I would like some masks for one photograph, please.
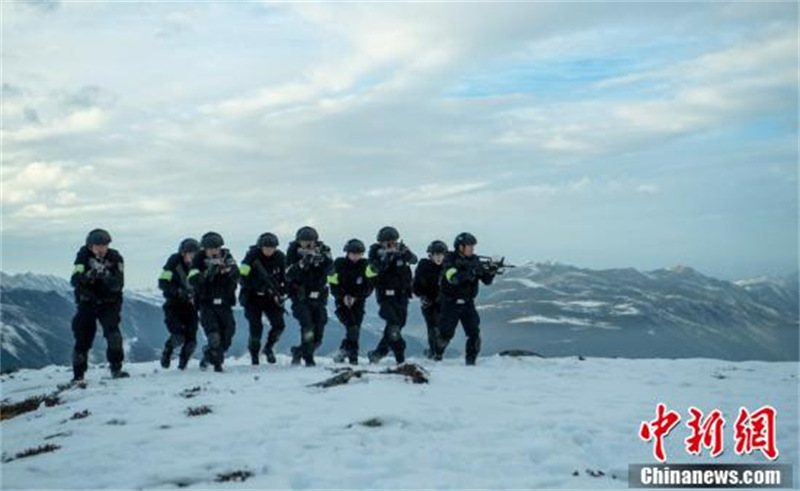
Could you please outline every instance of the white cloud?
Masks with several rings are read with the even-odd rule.
[[[17,172],[8,178],[4,178],[3,187],[3,204],[12,204],[27,203],[35,200],[46,199],[75,200],[77,196],[73,193],[65,191],[81,179],[85,179],[93,173],[93,168],[89,166],[80,166],[58,162],[33,162],[23,167]]]
[[[772,123],[794,118],[796,86],[796,26],[786,26],[784,7],[758,12],[758,22],[729,5],[591,4],[268,4],[262,12],[250,4],[138,5],[126,9],[100,4],[67,3],[45,22],[31,15],[9,18],[6,72],[11,84],[4,111],[3,217],[13,234],[82,230],[100,215],[116,228],[129,228],[133,234],[151,233],[153,220],[163,225],[158,232],[173,248],[174,234],[218,226],[227,236],[255,239],[255,229],[273,229],[288,237],[303,223],[314,223],[337,240],[352,234],[370,236],[386,221],[422,239],[475,226],[497,235],[535,223],[569,224],[570,210],[575,210],[575,227],[592,228],[587,218],[608,202],[628,204],[633,216],[677,188],[684,192],[687,179],[713,187],[724,170],[713,170],[707,159],[733,160],[748,143],[726,134],[738,126],[765,119]],[[75,186],[70,159],[94,166],[89,186]],[[61,165],[39,169],[40,189],[18,175],[32,162]],[[776,166],[793,164],[764,137],[759,147]],[[671,180],[672,167],[698,162],[706,174],[682,174]],[[712,134],[732,145],[722,149],[699,143]],[[692,159],[675,157],[683,144],[694,144]],[[704,197],[690,196],[691,206],[701,207]],[[611,217],[622,230],[624,213]],[[609,78],[596,84],[598,72]]]
[[[652,184],[641,184],[636,187],[637,192],[648,194],[655,194],[661,191],[658,185]]]
[[[91,108],[78,110],[66,116],[43,123],[35,123],[26,125],[18,129],[9,131],[3,130],[3,137],[12,141],[25,142],[39,140],[59,136],[67,136],[82,133],[95,132],[105,127],[108,120],[108,114],[100,108],[93,107]]]

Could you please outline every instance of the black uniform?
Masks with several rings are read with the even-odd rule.
[[[174,253],[168,259],[159,278],[158,285],[162,291],[165,299],[163,306],[165,323],[170,335],[165,344],[164,351],[164,356],[168,362],[175,348],[181,347],[179,358],[179,365],[181,369],[185,368],[195,349],[198,326],[198,317],[192,291],[187,278],[190,267],[185,262],[181,253]]]
[[[335,314],[346,330],[346,334],[340,346],[340,351],[346,354],[351,363],[357,363],[359,344],[360,330],[365,313],[365,301],[371,294],[373,290],[372,282],[367,278],[366,271],[368,264],[367,259],[362,258],[355,262],[346,257],[340,257],[334,261],[333,270],[328,280],[336,307]],[[345,296],[354,297],[354,303],[348,307],[344,301]]]
[[[421,311],[426,323],[429,347],[428,351],[430,357],[437,352],[439,333],[439,328],[441,316],[440,280],[442,275],[443,265],[438,265],[429,259],[424,258],[420,260],[415,272],[413,283],[413,293],[420,298],[421,307]]]
[[[208,363],[214,364],[215,370],[221,370],[225,353],[230,346],[235,330],[235,322],[232,310],[236,300],[235,295],[239,274],[235,259],[231,255],[228,249],[223,248],[219,257],[209,259],[202,248],[195,256],[188,276],[189,282],[193,290],[200,315],[200,321],[209,343],[204,350],[202,366]]]
[[[491,284],[496,274],[483,268],[477,256],[465,257],[456,252],[449,252],[445,257],[443,265],[444,276],[441,282],[442,309],[440,327],[440,340],[437,352],[438,357],[442,356],[447,345],[454,335],[458,322],[460,321],[467,337],[466,346],[466,362],[473,365],[480,350],[481,343],[480,334],[480,317],[475,308],[474,301],[479,289],[479,280],[487,285]]]
[[[248,347],[252,357],[257,363],[263,329],[262,315],[266,315],[270,324],[270,328],[264,350],[270,353],[285,329],[284,312],[284,298],[286,286],[286,257],[282,251],[277,250],[269,257],[265,256],[259,247],[253,245],[247,253],[240,266],[241,282],[241,288],[239,296],[240,302],[244,307],[245,315],[249,323],[250,334]]]
[[[75,298],[77,310],[72,320],[72,328],[75,339],[73,355],[73,368],[75,379],[81,379],[88,368],[88,353],[92,346],[99,321],[102,326],[107,345],[106,357],[112,372],[120,371],[124,358],[122,334],[119,328],[122,303],[122,292],[124,284],[124,260],[117,250],[109,248],[104,257],[96,257],[88,246],[83,246],[77,253],[71,278],[71,283],[75,290]]]
[[[380,317],[386,321],[383,336],[375,349],[370,355],[371,360],[375,361],[387,355],[391,348],[398,363],[402,363],[405,359],[405,341],[402,337],[401,332],[406,323],[409,300],[412,294],[412,273],[409,265],[417,263],[417,257],[411,250],[401,245],[399,249],[394,251],[389,251],[383,248],[381,244],[375,243],[369,249],[369,264],[366,276],[374,281]]]
[[[332,263],[330,248],[321,242],[317,242],[314,254],[307,254],[301,250],[297,241],[293,241],[289,245],[287,251],[287,271],[286,275],[289,296],[292,301],[292,313],[299,323],[301,330],[301,344],[292,348],[293,362],[299,362],[299,358],[303,359],[307,365],[314,365],[313,353],[321,344],[327,319],[327,302],[328,296],[327,279]]]

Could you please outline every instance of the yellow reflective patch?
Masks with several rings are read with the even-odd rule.
[[[378,276],[378,274],[372,267],[372,265],[368,265],[366,269],[365,274],[368,279],[370,279],[374,278]]]
[[[455,268],[451,268],[446,271],[445,276],[448,281],[452,281],[452,277],[456,274],[458,270]]]
[[[337,285],[339,284],[338,273],[334,273],[334,274],[328,276],[327,278],[327,282],[332,285]]]
[[[173,277],[173,272],[166,269],[162,271],[162,273],[159,278],[160,280],[171,281]]]
[[[191,269],[187,276],[187,279],[199,274],[201,272],[197,269]]]
[[[75,264],[72,275],[73,274],[81,274],[85,272],[85,265],[83,264]]]
[[[251,271],[251,266],[247,264],[241,264],[239,268],[239,273],[240,271],[241,276],[248,276]]]

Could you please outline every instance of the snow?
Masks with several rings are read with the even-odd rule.
[[[161,291],[154,288],[149,289],[129,290],[125,290],[125,298],[127,299],[136,300],[155,305],[161,307],[164,301],[163,295]]]
[[[507,282],[516,282],[528,288],[548,288],[542,284],[527,278],[508,278],[503,280]]]
[[[200,372],[194,364],[185,372],[160,370],[155,363],[130,364],[131,379],[108,380],[104,369],[92,366],[87,389],[74,388],[63,394],[64,404],[28,413],[2,423],[2,449],[6,456],[47,442],[62,446],[58,451],[3,463],[3,488],[157,488],[194,487],[355,489],[422,488],[627,488],[627,464],[653,462],[651,444],[639,440],[636,433],[641,421],[653,419],[657,401],[682,414],[685,421],[666,439],[668,459],[674,462],[708,462],[707,458],[689,456],[682,450],[688,406],[695,405],[706,411],[719,407],[731,424],[740,405],[754,409],[769,403],[778,409],[778,445],[783,463],[798,462],[798,363],[732,362],[712,360],[650,360],[551,358],[507,358],[495,356],[480,359],[477,367],[465,367],[461,359],[448,359],[440,364],[416,360],[430,370],[430,385],[414,385],[396,376],[371,375],[345,386],[322,389],[307,387],[330,376],[330,359],[315,368],[292,367],[284,356],[276,366],[249,367],[243,360],[229,360],[226,373]],[[66,367],[49,367],[37,371],[26,370],[2,377],[3,398],[15,401],[52,390],[71,375]],[[766,462],[762,455],[738,456],[733,453],[731,434],[726,432],[726,452],[713,462]],[[243,483],[216,483],[217,474],[244,469],[255,475]],[[187,418],[186,408],[208,404],[212,414]],[[356,423],[377,417],[384,421],[383,427],[367,427]],[[197,385],[202,390],[189,400],[178,394]],[[74,413],[87,409],[92,413],[85,419],[69,420]],[[602,470],[607,476],[596,478],[588,476],[585,469]]]
[[[734,281],[733,283],[741,287],[746,287],[754,285],[759,285],[767,283],[771,283],[773,281],[769,277],[765,276],[761,276],[759,277]]]
[[[618,304],[614,305],[613,309],[614,309],[613,313],[616,315],[638,315],[641,311],[631,303],[625,303],[623,304]]]
[[[581,307],[590,308],[595,308],[600,307],[606,305],[606,302],[594,300],[578,300],[574,301],[564,302],[569,305],[575,305]]]
[[[598,309],[607,305],[607,302],[596,300],[572,300],[568,301],[554,300],[543,301],[543,303],[549,303],[570,310],[585,311]]]
[[[532,315],[523,317],[516,318],[509,321],[510,324],[525,323],[560,324],[563,324],[577,326],[596,327],[608,329],[618,329],[620,328],[601,321],[595,321],[590,319],[569,317],[564,316],[550,317],[539,315]]]
[[[25,289],[39,291],[55,291],[63,294],[72,292],[72,288],[68,281],[58,276],[33,273],[30,272],[17,274],[7,274],[0,271],[0,283],[5,288],[12,288]]]

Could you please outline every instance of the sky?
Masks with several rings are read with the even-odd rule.
[[[67,2],[50,0],[2,2],[2,271],[69,275],[75,253],[93,227],[107,228],[125,258],[128,286],[152,288],[165,260],[183,238],[217,230],[239,260],[262,232],[275,231],[284,247],[301,225],[313,225],[336,253],[351,236],[371,243],[380,226],[395,225],[411,249],[423,254],[428,242],[471,230],[478,238],[478,253],[506,256],[509,262],[556,261],[588,268],[632,267],[648,270],[682,264],[723,279],[792,274],[798,270],[798,10],[797,2],[677,3],[652,2],[468,3]]]

